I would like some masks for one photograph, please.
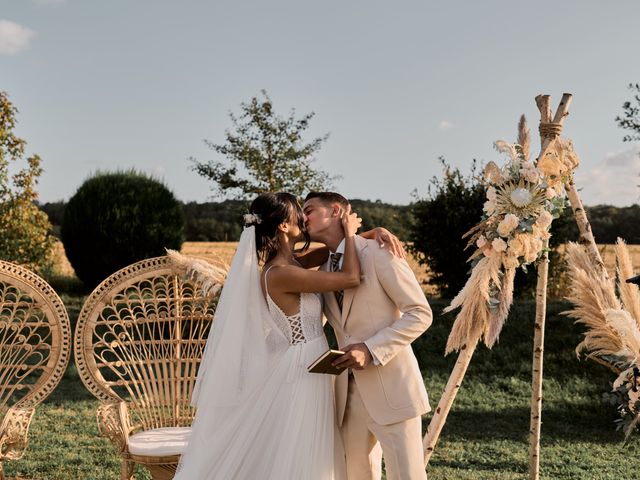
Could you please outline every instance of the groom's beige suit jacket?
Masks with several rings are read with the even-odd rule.
[[[385,249],[380,248],[375,241],[356,236],[356,247],[360,260],[362,279],[358,287],[344,291],[343,308],[341,312],[333,292],[324,293],[324,312],[336,335],[339,347],[364,342],[380,365],[372,363],[362,370],[353,370],[354,378],[367,412],[376,423],[386,425],[406,420],[428,412],[430,408],[425,385],[416,359],[410,344],[428,328],[432,321],[432,313],[424,294],[414,274],[405,260],[394,256]],[[336,378],[336,405],[338,424],[342,425],[347,400],[348,374],[344,372]],[[328,261],[322,268],[328,271],[330,267]]]

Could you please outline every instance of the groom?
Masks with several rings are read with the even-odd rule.
[[[324,293],[324,312],[335,332],[339,346],[346,354],[336,360],[336,365],[350,369],[337,377],[335,389],[337,417],[345,446],[348,480],[381,479],[381,460],[384,455],[388,480],[426,479],[422,443],[421,416],[430,410],[427,394],[421,374],[410,344],[428,328],[433,320],[431,310],[415,277],[405,260],[394,256],[374,241],[356,237],[356,243],[363,279],[358,287],[340,292]],[[332,253],[326,264],[320,268],[328,270],[340,270],[344,246],[344,236],[340,218],[341,211],[349,208],[349,201],[340,194],[329,192],[312,192],[305,199],[304,210],[306,227],[313,241],[324,243]]]

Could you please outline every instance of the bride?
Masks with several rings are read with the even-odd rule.
[[[243,232],[218,304],[212,329],[206,346],[191,402],[198,407],[190,439],[175,476],[175,480],[231,480],[274,479],[337,480],[346,478],[343,449],[334,416],[333,376],[307,373],[307,367],[329,347],[323,332],[321,293],[352,288],[360,284],[360,267],[355,248],[354,236],[361,222],[356,214],[341,212],[346,244],[342,272],[309,271],[305,267],[320,265],[326,258],[326,249],[312,251],[303,257],[294,256],[294,246],[303,240],[308,247],[309,238],[304,228],[304,216],[295,196],[285,193],[266,193],[258,196],[251,204],[248,225]],[[265,264],[260,271],[259,259]]]

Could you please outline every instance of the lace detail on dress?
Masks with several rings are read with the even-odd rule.
[[[322,322],[322,304],[319,294],[311,293],[300,293],[299,312],[293,315],[288,316],[282,310],[273,300],[269,294],[267,286],[267,277],[269,270],[274,266],[270,266],[265,275],[265,288],[267,303],[273,319],[278,327],[289,340],[290,345],[294,345],[307,342],[323,335]]]

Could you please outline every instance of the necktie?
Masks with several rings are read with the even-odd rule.
[[[331,253],[330,256],[330,267],[332,272],[336,272],[341,270],[340,267],[340,260],[343,254],[341,253]],[[334,292],[335,297],[341,311],[342,309],[344,293],[343,290],[339,290]]]

